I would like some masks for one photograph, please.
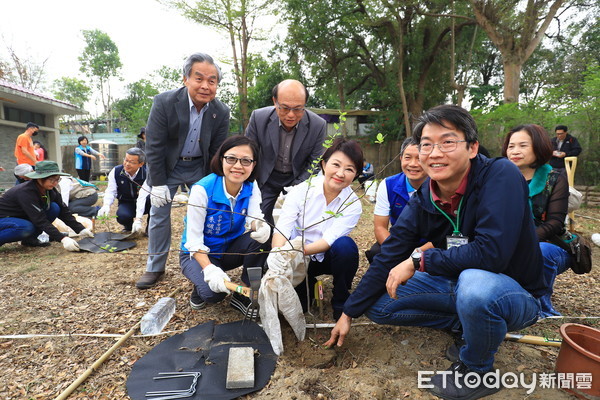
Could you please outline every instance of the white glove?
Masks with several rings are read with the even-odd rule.
[[[88,229],[83,229],[83,230],[79,232],[80,237],[85,238],[93,238],[94,236],[94,234]]]
[[[98,210],[97,217],[104,217],[109,215],[110,210],[110,206],[103,206]]]
[[[65,249],[69,251],[76,252],[80,250],[79,245],[74,239],[68,237],[64,237],[61,241]]]
[[[292,186],[288,186],[283,188],[283,191],[284,195],[290,194],[289,193],[292,189],[294,186],[293,184]]]
[[[141,233],[143,230],[143,223],[141,218],[136,218],[133,223],[132,226],[132,232],[135,233]]]
[[[286,270],[286,267],[288,263],[284,256],[284,254],[279,247],[277,247],[272,249],[267,259],[268,268],[274,272],[278,274],[284,274]]]
[[[226,273],[222,269],[218,267],[213,264],[209,264],[208,266],[203,269],[204,276],[204,280],[208,285],[211,290],[216,293],[220,292],[225,293],[230,293],[230,292],[225,285],[224,280],[230,281],[230,279]]]
[[[269,239],[271,231],[271,227],[265,222],[260,220],[256,220],[255,223],[256,229],[254,232],[250,233],[250,237],[260,243],[263,244]]]
[[[151,205],[155,207],[160,207],[165,205],[171,201],[171,197],[169,189],[167,185],[163,185],[161,186],[153,186],[151,190]]]

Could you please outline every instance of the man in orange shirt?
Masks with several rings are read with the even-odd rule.
[[[17,164],[27,164],[35,166],[36,162],[36,158],[34,149],[33,145],[32,136],[38,135],[39,127],[36,123],[28,122],[26,127],[26,131],[22,134],[17,137],[17,139],[14,154],[16,158]]]

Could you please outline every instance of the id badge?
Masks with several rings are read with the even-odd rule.
[[[453,247],[459,247],[463,245],[468,244],[468,237],[455,235],[451,235],[446,237],[447,245],[447,249],[449,249]]]

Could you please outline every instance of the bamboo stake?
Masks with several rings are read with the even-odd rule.
[[[141,319],[108,350],[83,373],[66,389],[58,396],[54,400],[64,400],[68,398],[70,394],[90,376],[94,372],[110,357],[115,350],[119,347],[130,337],[134,334],[141,324]],[[174,297],[175,295],[181,289],[177,288],[167,296],[170,297]]]

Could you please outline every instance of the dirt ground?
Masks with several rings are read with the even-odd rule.
[[[125,384],[133,364],[157,344],[170,335],[210,320],[225,323],[240,319],[240,314],[229,307],[226,301],[199,311],[191,310],[188,303],[191,284],[180,274],[176,251],[171,251],[165,279],[153,289],[142,291],[136,289],[134,283],[144,269],[148,239],[144,238],[127,253],[101,254],[69,253],[56,243],[47,248],[25,248],[16,243],[0,246],[0,335],[37,335],[30,338],[0,338],[0,399],[50,399],[58,395],[114,344],[115,337],[81,336],[76,334],[125,334],[158,299],[178,288],[176,314],[164,330],[171,332],[155,337],[131,337],[71,395],[69,399],[128,399]],[[321,345],[329,335],[330,329],[308,329],[306,341],[297,344],[290,327],[283,323],[285,352],[278,360],[274,375],[266,387],[243,399],[329,399],[348,400],[371,399],[434,399],[429,392],[417,388],[417,371],[444,370],[451,364],[444,358],[444,351],[451,342],[450,335],[432,329],[367,325],[354,327],[344,347],[333,350],[323,349]],[[554,304],[567,318],[541,321],[522,333],[559,338],[558,327],[566,321],[598,326],[597,320],[588,317],[596,316],[599,308],[600,251],[595,251],[593,272],[586,275],[575,275],[570,270],[558,277],[555,287]],[[558,351],[556,347],[538,346],[505,341],[498,351],[495,366],[503,372],[523,372],[529,380],[533,373],[553,372]],[[372,244],[372,205],[363,201],[363,218],[353,233],[361,251],[361,264],[357,283],[367,267],[364,251]],[[558,389],[536,389],[529,395],[524,388],[503,390],[489,399],[569,399],[574,397]],[[579,229],[587,236],[600,231],[600,211],[596,209],[578,210]],[[185,207],[173,208],[173,250],[179,244]],[[97,230],[121,230],[115,221],[107,226],[98,226]],[[317,322],[333,322],[327,309],[322,320],[317,317]],[[330,296],[331,281],[326,277],[326,296]],[[234,281],[239,279],[239,270],[231,274]],[[364,316],[355,322],[369,322]]]

